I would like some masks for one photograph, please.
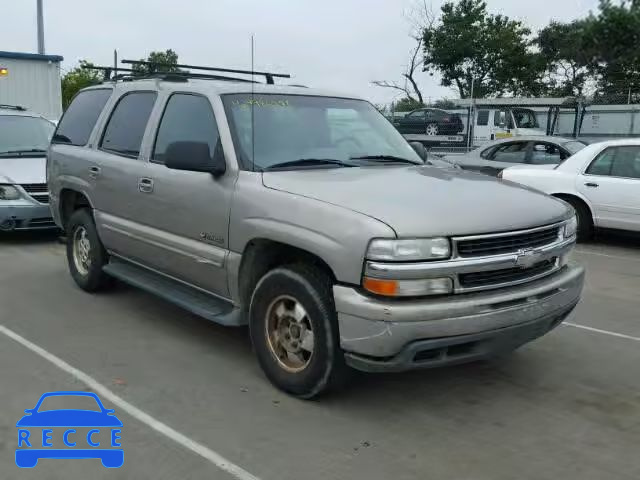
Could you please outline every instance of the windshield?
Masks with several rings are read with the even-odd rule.
[[[359,166],[389,157],[409,160],[417,164],[423,163],[413,149],[391,124],[367,101],[315,96],[291,95],[250,94],[223,95],[223,100],[238,153],[245,168],[251,170],[253,162],[257,171],[277,165],[309,159],[330,159],[352,164],[355,159]],[[338,168],[338,163],[315,162],[315,166]],[[254,127],[252,131],[252,109]]]
[[[586,146],[587,145],[579,141],[571,141],[564,144],[563,143],[563,147],[569,151],[572,155],[585,148]]]
[[[532,110],[524,109],[517,109],[513,110],[513,114],[516,124],[517,128],[539,128],[539,126],[536,115]]]
[[[0,155],[24,153],[39,151],[46,151],[47,149],[55,127],[52,123],[42,118],[35,117],[10,115],[6,116],[0,116]]]

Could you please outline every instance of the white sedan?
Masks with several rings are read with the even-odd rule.
[[[640,232],[640,139],[627,139],[591,144],[559,165],[517,166],[503,170],[501,177],[536,189],[565,200],[575,208],[578,219],[578,234],[581,239],[589,238],[595,228],[615,229]]]

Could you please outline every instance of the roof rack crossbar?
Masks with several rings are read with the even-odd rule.
[[[291,78],[290,74],[275,73],[258,71],[253,71],[233,69],[181,64],[167,64],[138,60],[122,60],[122,64],[139,65],[145,65],[154,68],[165,68],[169,67],[178,68],[184,68],[194,70],[214,71],[217,72],[264,76],[267,84],[274,84],[274,78]]]
[[[112,73],[115,73],[114,78],[119,76],[117,72],[134,72],[134,69],[125,68],[110,66],[106,66],[88,65],[86,64],[81,66],[81,68],[89,70],[95,70],[102,71],[104,76],[104,81],[112,80]]]

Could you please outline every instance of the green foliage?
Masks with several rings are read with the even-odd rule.
[[[63,109],[66,109],[77,92],[83,88],[101,83],[103,79],[102,73],[96,70],[88,70],[81,67],[84,66],[89,66],[92,64],[85,60],[81,60],[79,65],[65,74],[61,79],[62,97]]]
[[[393,110],[397,112],[407,112],[415,110],[424,106],[422,103],[412,98],[406,97],[396,102],[394,106]]]
[[[470,96],[473,82],[474,97],[537,94],[541,89],[540,77],[544,67],[543,59],[538,55],[531,52],[529,36],[532,32],[519,21],[514,21],[503,15],[488,14],[486,2],[482,0],[459,0],[458,2],[448,1],[443,5],[440,21],[425,29],[423,37],[424,41],[424,70],[432,72],[438,72],[441,76],[441,85],[448,87],[455,87],[462,99]]]
[[[166,72],[178,72],[181,70],[174,65],[178,65],[178,56],[176,52],[171,49],[164,51],[152,51],[146,59],[140,59],[142,60],[159,64],[158,66],[142,65],[137,64],[133,66],[134,75],[139,76],[143,76],[159,72],[165,73]]]
[[[541,30],[536,40],[541,55],[547,64],[546,81],[548,95],[556,96],[579,96],[583,94],[586,83],[589,79],[594,55],[589,39],[590,32],[593,20],[589,18],[565,24],[553,22]]]

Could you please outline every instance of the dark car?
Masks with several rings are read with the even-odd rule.
[[[448,135],[456,135],[464,131],[464,125],[459,115],[450,113],[442,109],[428,108],[424,108],[409,112],[405,117],[394,120],[394,124],[399,131],[404,135],[425,135],[429,136]]]

